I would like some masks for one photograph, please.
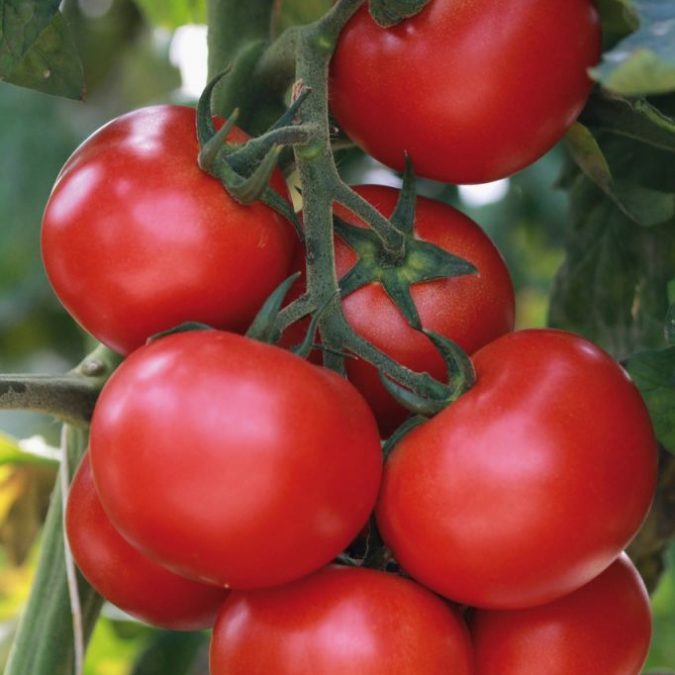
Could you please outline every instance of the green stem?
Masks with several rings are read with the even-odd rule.
[[[72,675],[75,671],[75,644],[69,590],[67,580],[63,530],[62,488],[57,478],[44,528],[37,570],[29,599],[18,627],[4,675]],[[82,629],[85,644],[91,634],[102,604],[102,599],[78,574],[78,586],[81,609]],[[70,469],[76,468],[86,448],[87,436],[85,430],[68,428],[66,432],[66,442],[63,449],[68,453]]]
[[[69,373],[57,376],[47,375],[19,374],[0,375],[0,409],[19,409],[51,414],[66,422],[79,426],[86,425],[91,417],[95,402],[102,386],[119,362],[120,357],[104,347],[99,347],[75,369]]]
[[[296,162],[303,190],[303,216],[307,257],[307,292],[313,307],[325,307],[319,322],[319,330],[324,348],[325,365],[339,371],[344,371],[343,350],[367,360],[400,384],[415,391],[424,390],[438,401],[438,410],[445,405],[448,392],[446,387],[425,373],[416,373],[398,363],[356,334],[346,321],[340,302],[334,255],[333,226],[333,205],[336,200],[345,203],[373,226],[394,255],[400,248],[401,234],[388,222],[382,225],[383,216],[351,191],[340,179],[332,152],[329,130],[328,105],[328,68],[340,31],[365,0],[339,0],[322,19],[305,27],[296,34],[297,62],[296,81],[313,91],[301,108],[302,123],[317,130],[310,143],[294,146]]]
[[[208,35],[208,66],[209,80],[231,65],[231,72],[216,86],[213,99],[214,112],[226,118],[237,107],[240,111],[240,126],[252,134],[260,132],[274,119],[283,108],[280,92],[268,90],[253,83],[258,63],[271,39],[272,19],[276,0],[255,0],[244,2],[240,0],[209,0],[207,7]]]

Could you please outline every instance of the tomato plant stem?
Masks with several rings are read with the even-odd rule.
[[[100,347],[86,358],[78,367],[69,373],[61,376],[22,374],[0,375],[0,409],[15,409],[28,410],[50,414],[72,424],[80,426],[88,424],[97,396],[104,382],[119,362],[121,358],[104,347]]]
[[[4,675],[72,675],[75,671],[76,661],[69,589],[67,580],[63,530],[62,487],[57,479],[45,525],[37,571],[28,603],[19,625]],[[103,599],[78,575],[78,591],[81,608],[81,623],[83,642],[87,640],[97,619]],[[84,430],[69,427],[64,430],[65,439],[64,448],[68,453],[70,470],[74,470],[86,449],[87,435]]]
[[[340,31],[358,8],[363,4],[363,0],[339,0],[322,19],[299,30],[296,35],[297,58],[296,87],[307,87],[312,91],[299,112],[303,124],[316,130],[310,142],[295,146],[295,157],[302,187],[307,270],[308,304],[324,308],[319,323],[325,365],[339,371],[344,369],[344,351],[369,361],[398,383],[437,401],[438,411],[446,404],[450,390],[425,373],[417,373],[401,365],[355,333],[346,320],[339,299],[333,237],[333,206],[335,201],[342,203],[364,219],[377,233],[393,256],[402,255],[403,238],[393,225],[373,207],[357,195],[340,179],[332,152],[328,111],[328,68]],[[283,321],[286,326],[290,309]]]

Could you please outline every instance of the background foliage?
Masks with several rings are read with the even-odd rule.
[[[665,449],[675,451],[675,197],[675,122],[675,0],[599,0],[606,37],[606,55],[593,74],[612,94],[598,92],[565,143],[534,165],[502,184],[489,200],[473,191],[422,181],[419,192],[457,205],[485,227],[505,255],[518,292],[518,326],[553,325],[582,333],[605,347],[626,364],[650,406],[658,435]],[[205,22],[205,0],[0,0],[3,21],[0,41],[0,159],[0,371],[61,372],[78,361],[91,344],[60,307],[49,289],[38,254],[41,212],[56,174],[68,155],[87,134],[117,114],[148,103],[186,100],[178,69],[170,60],[171,39],[182,25]],[[16,441],[38,433],[54,444],[59,430],[53,421],[30,414],[0,413],[0,608],[0,667],[30,583],[39,532],[55,472],[54,458],[26,455]],[[207,672],[204,634],[173,634],[144,627],[107,606],[94,634],[87,661],[87,675],[196,675]],[[654,595],[655,636],[648,667],[675,668],[675,553],[672,549],[670,571],[662,577]],[[639,549],[647,553],[643,567],[658,576],[664,542],[673,535],[675,503],[670,485],[664,492]],[[350,182],[398,182],[398,177],[352,149],[339,155],[340,168]],[[282,0],[276,4],[273,31],[312,20],[328,8],[330,0]],[[663,465],[672,475],[673,458],[664,451]],[[57,93],[77,100],[86,94],[86,103],[47,95]]]

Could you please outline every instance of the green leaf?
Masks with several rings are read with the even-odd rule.
[[[663,113],[653,105],[644,99],[631,100],[603,92],[599,90],[592,95],[580,119],[583,124],[592,129],[593,133],[606,132],[630,138],[658,149],[675,153],[675,120]]]
[[[557,276],[551,301],[549,319],[550,325],[580,333],[604,347],[619,358],[648,347],[660,347],[663,343],[663,320],[668,309],[667,283],[675,274],[675,222],[649,228],[640,228],[605,194],[585,176],[578,176],[571,188],[571,220],[566,249],[566,259]]]
[[[640,390],[649,410],[657,438],[669,451],[675,452],[675,347],[669,347],[665,349],[641,352],[630,358],[627,365],[628,372]]]
[[[589,130],[580,123],[576,123],[568,133],[566,139],[571,155],[582,170],[616,205],[625,215],[639,225],[648,226],[659,225],[675,217],[675,194],[671,192],[664,192],[637,185],[627,181],[615,181],[609,164],[596,139]]]
[[[206,0],[136,0],[136,4],[151,24],[165,28],[173,29],[186,24],[206,24]]]
[[[0,15],[2,19],[0,30],[0,80],[46,93],[81,100],[84,92],[83,69],[79,55],[65,20],[58,10],[59,3],[52,0],[0,0]]]
[[[670,0],[633,0],[639,19],[639,28],[609,51],[604,54],[602,63],[592,70],[592,75],[608,89],[617,93],[632,96],[664,93],[675,90],[675,3]]]
[[[638,27],[639,23],[632,0],[598,0],[597,5],[601,19],[603,31],[611,33],[624,34],[633,31]]]

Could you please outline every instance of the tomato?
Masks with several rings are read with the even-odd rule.
[[[453,183],[480,183],[502,178],[532,163],[553,146],[572,124],[584,105],[592,85],[586,70],[598,62],[600,53],[600,31],[597,13],[592,0],[461,0],[433,0],[419,14],[387,30],[376,25],[364,5],[349,22],[340,37],[331,67],[330,101],[338,122],[352,139],[375,158],[401,171],[407,151],[418,175]]]
[[[211,627],[227,594],[225,589],[192,581],[172,573],[141,554],[119,534],[105,514],[95,489],[89,458],[86,454],[70,486],[66,515],[66,524],[68,539],[76,563],[87,580],[103,597],[132,615],[151,624],[174,630],[194,630]]]
[[[639,529],[654,494],[657,459],[656,444],[647,410],[638,392],[621,367],[604,351],[581,337],[560,331],[540,329],[509,333],[475,353],[477,383],[456,402],[405,436],[397,445],[386,464],[377,511],[380,532],[399,562],[413,577],[444,596],[474,606],[499,609],[518,609],[547,602],[579,588],[608,567]]]
[[[127,353],[141,345],[149,336],[189,320],[243,332],[267,296],[288,275],[296,243],[292,226],[263,203],[243,207],[230,198],[221,184],[198,167],[194,109],[165,105],[140,109],[113,120],[84,142],[66,163],[55,184],[44,213],[42,231],[42,252],[47,275],[60,301],[84,328],[116,352]],[[285,195],[284,179],[277,173],[274,187]],[[247,135],[236,129],[229,139],[242,142]]]
[[[257,588],[286,582],[316,570],[331,561],[363,527],[374,505],[380,479],[382,459],[375,420],[365,402],[351,384],[333,372],[311,364],[282,349],[218,330],[171,334],[138,349],[123,362],[104,387],[95,408],[91,429],[91,452],[95,481],[105,510],[119,531],[145,554],[183,575],[236,588]]]
[[[539,675],[543,673],[550,675],[638,675],[646,659],[651,635],[651,618],[648,594],[638,572],[624,553],[602,574],[575,592],[551,603],[529,609],[510,611],[477,611],[471,624],[479,675]]]
[[[472,220],[451,206],[419,196],[416,203],[415,232],[416,236],[473,263],[478,270],[477,274],[436,280],[412,285],[411,293],[424,327],[453,340],[470,353],[512,329],[514,322],[514,291],[508,270],[499,252],[484,231]],[[398,362],[418,372],[427,372],[439,380],[447,380],[446,366],[438,351],[424,334],[412,328],[381,285],[373,282],[348,295],[343,302],[345,317],[355,331]],[[375,413],[382,435],[387,436],[410,414],[385,391],[374,366],[362,360],[347,359],[348,377],[362,393]],[[383,186],[366,185],[353,188],[387,217],[392,214],[399,196],[398,190]],[[335,239],[337,275],[342,278],[354,265],[357,259],[353,250],[340,239]],[[354,225],[363,226],[362,221],[342,207],[336,207],[338,217]],[[287,343],[300,341],[296,329]]]
[[[443,601],[413,582],[397,576],[363,568],[330,567],[285,587],[253,592],[233,592],[221,610],[213,634],[211,648],[211,675],[301,675],[357,673],[361,675],[436,675],[442,673],[457,675],[473,675],[473,657],[467,631],[463,623]]]

